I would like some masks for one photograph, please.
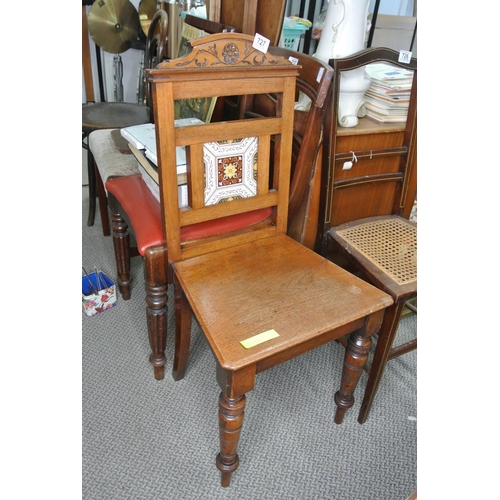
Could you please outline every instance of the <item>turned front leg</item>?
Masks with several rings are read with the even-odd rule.
[[[353,394],[367,360],[370,347],[372,343],[371,337],[364,338],[364,329],[353,332],[350,336],[345,354],[340,390],[335,394],[334,398],[337,408],[334,421],[338,424],[342,423],[346,410],[350,408],[354,403],[354,398]]]
[[[216,464],[221,473],[221,486],[226,487],[230,486],[231,474],[238,468],[239,462],[239,458],[237,452],[237,448],[239,441],[243,422],[245,403],[246,400],[245,395],[232,399],[228,398],[221,393],[219,400],[219,422],[220,444],[220,451],[216,458]]]
[[[146,248],[144,263],[144,267],[146,298],[146,312],[149,343],[152,351],[149,359],[154,369],[154,375],[157,380],[162,380],[164,377],[164,369],[166,362],[165,351],[166,347],[168,310],[167,305],[167,282],[166,267],[164,262],[166,251],[162,246]]]
[[[254,387],[256,371],[256,365],[249,365],[237,371],[225,370],[217,361],[217,380],[222,392],[219,398],[219,420],[220,452],[217,456],[216,461],[216,465],[221,473],[221,486],[226,487],[230,486],[231,474],[238,468],[239,462],[237,451],[243,420],[246,398],[245,394],[249,393]]]
[[[112,219],[113,242],[115,255],[115,259],[117,270],[117,282],[120,293],[123,299],[126,300],[130,299],[130,288],[132,281],[130,273],[130,239],[127,225],[121,214],[117,213],[114,209],[111,209]]]
[[[346,410],[350,408],[354,403],[354,398],[353,394],[368,358],[368,355],[372,342],[371,336],[379,331],[384,314],[384,308],[368,316],[364,326],[350,335],[345,354],[340,391],[336,393],[334,398],[337,408],[334,420],[337,424],[342,423]],[[389,301],[389,305],[393,301]]]

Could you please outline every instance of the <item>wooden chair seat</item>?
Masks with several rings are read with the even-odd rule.
[[[412,298],[417,294],[417,231],[416,224],[398,216],[378,216],[361,219],[338,226],[330,230],[329,234],[362,268],[364,273],[374,285],[392,296],[395,302]]]
[[[331,263],[284,234],[258,240],[174,263],[175,273],[205,334],[221,368],[233,372],[249,370],[248,382],[260,372],[339,337],[342,331],[352,331],[354,325],[361,328],[365,317],[376,310],[381,310],[393,302],[383,293],[377,292],[372,286]],[[279,337],[246,350],[239,342],[254,335],[272,330],[278,331]],[[179,380],[184,376],[186,359],[180,358],[175,359],[173,371],[174,379]],[[179,340],[187,350],[187,336]],[[304,300],[306,296],[314,300]]]

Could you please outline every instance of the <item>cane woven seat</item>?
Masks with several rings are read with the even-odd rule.
[[[417,294],[417,231],[416,224],[398,216],[392,216],[379,216],[366,218],[343,224],[331,229],[328,234],[349,256],[356,265],[369,279],[373,284],[391,295],[396,302]]]
[[[375,266],[379,268],[396,283],[402,285],[417,281],[417,252],[416,225],[405,219],[397,217],[392,217],[379,220],[368,219],[368,222],[358,221],[352,225],[347,223],[345,229],[337,230],[337,236],[343,239],[345,243],[350,245]]]

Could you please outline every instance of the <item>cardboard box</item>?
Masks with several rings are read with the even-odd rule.
[[[98,272],[98,280],[95,272],[82,277],[82,311],[88,316],[93,316],[115,306],[117,301],[116,290],[115,283],[102,272]]]

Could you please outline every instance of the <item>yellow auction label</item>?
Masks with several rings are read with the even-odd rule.
[[[279,337],[279,334],[273,329],[263,332],[240,342],[246,349],[253,347],[274,338]]]

